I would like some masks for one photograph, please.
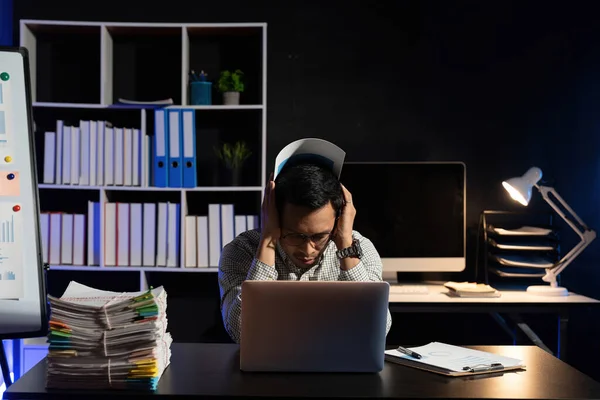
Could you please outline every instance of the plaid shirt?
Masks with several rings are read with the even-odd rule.
[[[240,340],[241,320],[241,285],[244,280],[288,280],[311,281],[382,281],[382,263],[379,255],[371,241],[354,230],[353,237],[359,240],[363,252],[363,256],[358,264],[349,270],[345,271],[340,269],[340,261],[336,255],[337,247],[331,240],[322,255],[322,260],[309,269],[301,269],[293,264],[281,247],[277,244],[275,263],[275,268],[260,261],[255,256],[259,245],[260,237],[260,230],[251,230],[240,234],[231,242],[224,247],[221,256],[218,277],[221,301],[221,312],[225,328],[229,335],[237,344]],[[391,327],[391,316],[388,309],[387,316],[386,335]]]

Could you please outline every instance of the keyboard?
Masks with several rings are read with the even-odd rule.
[[[405,285],[399,284],[401,285],[392,285],[390,288],[390,293],[397,294],[429,294],[428,286],[422,285]]]

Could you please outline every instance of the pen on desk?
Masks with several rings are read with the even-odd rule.
[[[464,371],[477,372],[500,370],[504,369],[503,365],[500,363],[491,363],[493,364],[485,365],[466,366],[462,368]]]
[[[421,355],[413,351],[403,347],[399,346],[397,349],[397,351],[398,351],[409,356],[414,358],[421,359],[422,357]]]

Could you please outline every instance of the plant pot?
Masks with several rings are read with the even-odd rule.
[[[223,101],[224,105],[239,105],[240,97],[240,92],[237,92],[231,91],[229,92],[224,92],[223,95]]]
[[[223,186],[241,186],[241,181],[242,169],[240,168],[231,169],[227,168],[222,168],[221,172],[222,176],[221,181]]]

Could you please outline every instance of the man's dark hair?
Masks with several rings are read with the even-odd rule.
[[[316,210],[321,208],[330,202],[335,212],[335,216],[339,216],[343,206],[344,200],[343,192],[339,181],[332,171],[315,164],[304,164],[286,165],[277,177],[275,181],[275,193],[276,207],[281,217],[285,203],[306,207],[311,210]]]

